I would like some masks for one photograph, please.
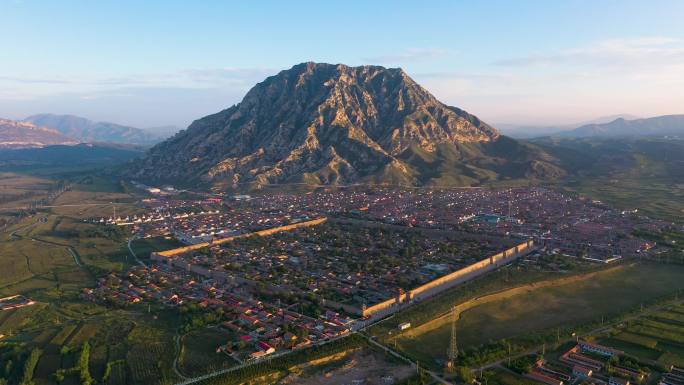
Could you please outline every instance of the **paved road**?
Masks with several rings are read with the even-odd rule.
[[[175,355],[172,367],[176,375],[180,378],[184,380],[188,380],[188,377],[182,374],[178,368],[178,363],[181,351],[181,345],[180,340],[182,337],[180,334],[176,333],[175,337],[174,335],[175,346],[176,352],[175,350]]]
[[[34,222],[30,224],[16,229],[10,233],[10,239],[19,239],[23,238],[22,236],[17,234],[17,232],[21,231],[28,230],[39,225],[39,224],[47,222],[48,217],[47,216],[43,216],[41,217],[40,217]]]
[[[132,242],[135,240],[140,238],[140,234],[135,234],[128,240],[127,245],[129,252],[134,259],[138,264],[142,266],[147,267],[147,265],[139,259],[134,251],[133,252],[132,246]]]

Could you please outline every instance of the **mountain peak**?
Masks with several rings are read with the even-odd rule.
[[[305,62],[267,78],[250,89],[240,103],[220,112],[195,121],[188,129],[151,149],[146,158],[135,167],[134,175],[147,178],[196,179],[198,175],[205,182],[225,185],[247,183],[262,184],[305,181],[316,184],[336,184],[353,182],[391,173],[405,183],[416,184],[421,175],[403,160],[416,150],[422,154],[438,154],[440,146],[479,145],[496,142],[501,137],[495,129],[463,110],[443,104],[417,83],[401,69],[367,65],[355,67],[339,64]]]

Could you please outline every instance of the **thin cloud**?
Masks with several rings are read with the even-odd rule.
[[[438,48],[410,48],[398,53],[392,54],[381,55],[373,57],[368,57],[363,59],[364,61],[372,63],[385,63],[408,62],[412,62],[432,59],[444,57],[450,55],[452,51]]]
[[[208,83],[227,82],[234,83],[251,82],[256,79],[260,80],[269,75],[278,71],[270,68],[216,68],[212,69],[187,69],[181,73],[193,81],[200,83]]]
[[[589,45],[563,50],[553,53],[536,53],[525,56],[498,60],[492,64],[499,66],[512,67],[567,65],[620,66],[657,66],[670,65],[684,62],[684,45],[682,40],[669,37],[643,37],[630,39],[616,39],[599,41]]]
[[[5,76],[0,76],[0,81],[4,81],[11,82],[26,84],[71,84],[74,82],[71,80],[54,78],[56,79],[40,78],[21,77]]]
[[[17,76],[0,76],[0,83],[12,83],[48,87],[52,85],[69,86],[73,88],[102,90],[108,88],[131,87],[158,87],[162,86],[194,87],[203,88],[209,86],[224,86],[229,85],[233,86],[250,85],[270,74],[274,73],[274,69],[254,68],[217,68],[213,69],[185,69],[170,73],[152,74],[134,74],[117,77],[57,77],[51,78],[47,77],[37,78]],[[63,92],[65,87],[61,87],[55,92]]]

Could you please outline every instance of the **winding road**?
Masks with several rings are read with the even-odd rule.
[[[132,242],[141,237],[140,234],[135,234],[130,238],[128,239],[127,246],[128,249],[130,254],[138,264],[144,267],[148,266],[138,258],[137,254],[133,251],[132,246]]]

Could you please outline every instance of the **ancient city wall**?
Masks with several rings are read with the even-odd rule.
[[[155,252],[151,253],[151,258],[154,260],[163,260],[163,257],[169,257],[180,254],[210,246],[228,243],[236,239],[244,238],[254,236],[265,236],[294,229],[313,226],[321,224],[327,221],[327,217],[323,217],[317,219],[263,230],[251,233],[237,235],[216,240],[212,242],[206,242],[160,252]]]
[[[433,296],[464,282],[509,263],[521,256],[526,255],[534,249],[534,243],[530,240],[500,253],[496,254],[458,270],[429,282],[404,294],[398,296],[391,299],[363,309],[362,316],[372,316],[378,314],[387,314],[410,302],[423,300]]]
[[[451,273],[427,283],[406,293],[401,294],[382,302],[363,309],[354,308],[348,305],[342,306],[346,311],[364,316],[382,315],[391,313],[414,301],[420,301],[436,295],[457,285],[511,262],[519,257],[530,253],[534,248],[534,244],[531,240],[491,256]],[[162,262],[167,262],[190,271],[206,276],[215,276],[214,272],[209,269],[189,264],[181,260],[169,259],[169,257],[210,246],[228,243],[234,240],[254,236],[265,236],[304,227],[315,226],[326,222],[329,218],[323,217],[317,219],[234,236],[220,239],[213,242],[207,242],[160,252],[151,252],[151,259]]]

